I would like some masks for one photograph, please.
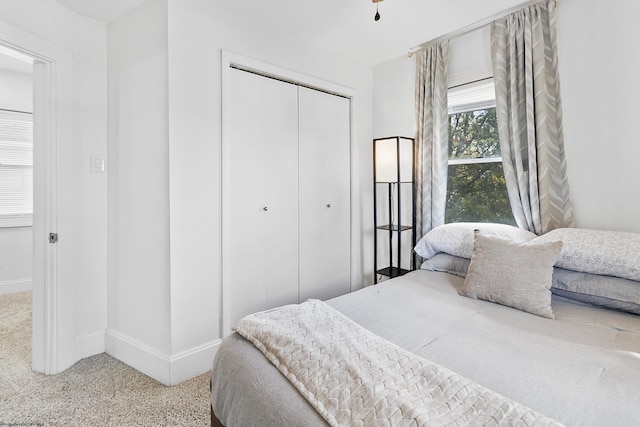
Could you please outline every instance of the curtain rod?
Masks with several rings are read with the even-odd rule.
[[[528,0],[518,5],[471,24],[421,44],[410,49],[407,55],[410,57],[417,51],[433,44],[446,40],[457,38],[479,29],[491,23],[496,20],[507,16],[526,7],[545,1],[546,0]]]

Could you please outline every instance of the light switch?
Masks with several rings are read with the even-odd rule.
[[[91,156],[90,160],[91,164],[90,171],[93,173],[103,173],[105,170],[105,160],[104,158]]]

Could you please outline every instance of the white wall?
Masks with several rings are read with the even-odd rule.
[[[33,112],[33,93],[32,88],[33,84],[31,74],[12,71],[10,70],[0,69],[0,108],[10,110],[26,112]]]
[[[397,136],[415,137],[414,89],[415,83],[415,56],[410,58],[407,54],[393,60],[374,66],[373,95],[373,137],[378,138],[390,136]]]
[[[557,16],[559,61],[564,120],[564,126],[569,178],[577,225],[581,227],[622,230],[640,232],[640,199],[637,195],[640,178],[638,163],[640,156],[640,145],[636,129],[640,112],[637,100],[640,95],[640,62],[633,48],[640,43],[640,29],[636,19],[640,12],[640,3],[634,0],[622,0],[614,3],[603,0],[582,1],[576,0],[562,0],[558,2]]]
[[[637,98],[640,93],[640,62],[628,48],[640,42],[640,30],[633,20],[640,11],[640,4],[634,0],[624,0],[613,4],[602,0],[586,2],[578,0],[562,0],[558,3],[557,18],[559,61],[564,120],[565,143],[571,192],[578,227],[622,230],[640,232],[640,198],[636,197],[640,171],[636,163],[640,155],[640,145],[637,141],[635,126],[639,113]],[[406,82],[413,77],[414,62],[404,55],[394,60],[374,66],[374,135],[379,136],[408,130],[407,113],[413,115],[413,79],[410,90]],[[455,60],[452,46],[452,63],[463,64],[462,60]],[[478,51],[472,51],[468,55],[476,55]]]
[[[0,294],[22,291],[31,290],[32,286],[32,227],[9,227],[7,228],[0,228]]]
[[[109,148],[109,192],[108,309],[107,352],[158,379],[166,366],[166,356],[170,354],[170,325],[169,194],[168,123],[167,12],[165,0],[151,0],[108,26]]]
[[[59,325],[61,334],[71,335],[67,341],[73,344],[60,349],[61,355],[60,368],[68,366],[80,358],[104,351],[104,333],[106,319],[106,174],[90,174],[88,161],[91,155],[106,156],[106,29],[105,24],[74,14],[53,0],[5,0],[0,3],[0,27],[9,32],[13,29],[33,39],[69,52],[73,58],[71,70],[63,77],[72,83],[72,93],[59,93],[58,96],[70,100],[71,111],[59,111],[60,116],[71,117],[73,127],[71,137],[58,141],[58,176],[57,231],[60,237],[58,245],[58,296],[71,310],[62,312]],[[35,236],[43,239],[47,236]]]
[[[107,333],[107,348],[109,352],[166,384],[173,384],[209,369],[220,338],[220,249],[221,49],[229,50],[272,64],[355,89],[357,93],[353,103],[353,247],[353,284],[356,289],[364,284],[363,273],[372,262],[370,242],[363,242],[360,230],[369,230],[370,197],[372,70],[349,59],[334,56],[275,31],[229,13],[205,0],[152,0],[108,26],[109,52],[109,159],[109,329]]]
[[[490,29],[487,25],[451,39],[449,44],[450,52],[448,83],[449,88],[483,79],[493,76],[490,47]]]
[[[0,294],[18,291],[30,290],[32,283],[32,227],[0,227]],[[0,109],[4,109],[27,112],[33,112],[32,75],[24,73],[19,73],[7,70],[0,70]]]

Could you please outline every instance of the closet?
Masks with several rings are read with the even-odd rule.
[[[228,334],[234,323],[247,314],[285,304],[301,302],[311,298],[325,299],[350,292],[350,99],[240,69],[232,68],[228,72],[223,99],[222,186],[222,291],[223,334]]]

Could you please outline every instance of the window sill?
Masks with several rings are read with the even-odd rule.
[[[15,215],[11,215],[7,214],[5,215],[0,215],[0,228],[28,227],[31,227],[33,224],[33,214]]]

